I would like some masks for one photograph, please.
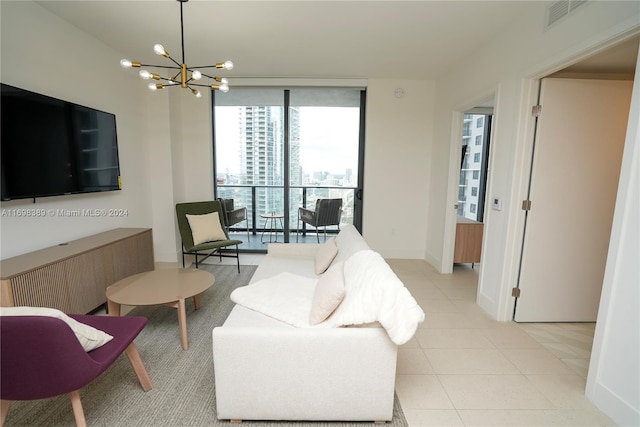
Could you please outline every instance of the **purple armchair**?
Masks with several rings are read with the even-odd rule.
[[[70,394],[74,414],[77,426],[87,426],[80,398],[79,389],[90,383],[109,367],[121,354],[125,352],[144,390],[149,391],[152,387],[151,381],[133,341],[148,322],[144,317],[124,317],[81,315],[69,315],[73,319],[101,330],[113,336],[113,339],[103,346],[89,352],[85,351],[69,326],[63,321],[57,318],[41,316],[4,316],[0,318],[0,380],[1,422],[3,426],[12,400],[31,400],[47,398],[66,393]]]

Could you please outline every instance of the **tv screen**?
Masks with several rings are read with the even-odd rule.
[[[0,109],[2,185],[2,200],[34,198],[58,195],[120,190],[120,178],[115,115],[4,84],[0,84],[1,102]]]

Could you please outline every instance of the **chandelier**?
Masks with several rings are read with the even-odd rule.
[[[150,90],[155,91],[166,87],[179,86],[190,90],[199,99],[202,95],[199,91],[192,86],[204,87],[208,87],[214,90],[219,90],[223,92],[228,92],[229,88],[227,79],[216,76],[211,76],[203,73],[197,68],[212,68],[228,70],[233,69],[233,61],[228,61],[205,66],[191,67],[187,66],[185,59],[183,15],[183,4],[189,0],[177,0],[180,4],[181,48],[182,46],[182,62],[178,63],[164,48],[161,44],[157,44],[153,47],[155,53],[172,61],[175,65],[162,66],[164,65],[143,64],[139,62],[126,59],[120,60],[120,65],[124,68],[130,68],[151,67],[178,70],[176,74],[167,78],[163,77],[158,74],[142,69],[139,72],[140,77],[145,80],[150,79],[160,81],[157,83],[151,82],[148,86]],[[204,76],[216,82],[210,85],[198,83]]]

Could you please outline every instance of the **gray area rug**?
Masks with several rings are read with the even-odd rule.
[[[212,355],[212,328],[223,323],[234,305],[228,297],[233,289],[247,285],[257,266],[242,266],[240,275],[234,266],[212,265],[199,266],[213,273],[216,278],[214,285],[202,295],[202,308],[196,311],[191,298],[187,303],[187,319],[189,348],[186,352],[181,349],[176,309],[163,306],[139,306],[128,314],[148,317],[148,324],[135,341],[153,383],[153,390],[144,393],[127,359],[123,354],[101,377],[82,389],[80,393],[88,426],[128,427],[135,426],[164,426],[168,427],[189,426],[230,426],[231,422],[218,420],[216,416],[214,378]],[[75,426],[70,400],[67,395],[49,399],[12,403],[5,426]],[[353,426],[372,425],[372,423],[309,422],[262,422],[246,421],[240,425],[269,427],[273,425],[300,426]],[[396,395],[394,406],[394,418],[387,426],[408,426]]]

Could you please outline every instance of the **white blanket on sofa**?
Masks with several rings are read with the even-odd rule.
[[[325,321],[314,327],[335,327],[378,322],[384,327],[392,341],[400,346],[413,337],[419,323],[424,322],[424,313],[412,296],[381,256],[372,250],[363,250],[350,257],[344,264],[344,274],[346,293],[345,298],[331,316]],[[309,314],[317,280],[284,272],[232,291],[231,298],[235,303],[297,327],[312,327],[309,322]]]

